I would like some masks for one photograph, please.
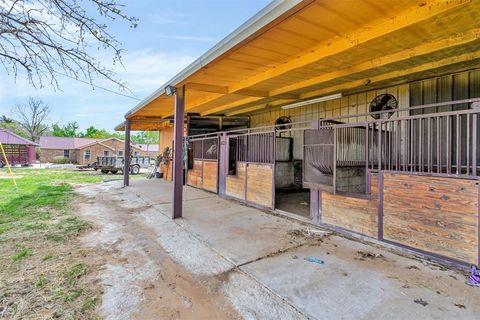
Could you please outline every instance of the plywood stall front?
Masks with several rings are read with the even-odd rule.
[[[237,168],[236,175],[226,175],[226,189],[225,193],[227,196],[243,200],[246,200],[246,192],[245,188],[246,184],[246,162],[237,162]]]
[[[202,182],[203,161],[195,159],[193,164],[193,168],[188,170],[187,173],[187,185],[193,186],[194,187],[201,188],[203,183]]]
[[[173,161],[171,160],[167,163],[169,164],[161,164],[161,168],[160,166],[161,171],[163,174],[163,178],[168,181],[172,181],[173,179]]]
[[[274,166],[270,164],[256,164],[252,163],[238,162],[236,175],[227,175],[226,180],[226,195],[237,199],[244,200],[248,202],[262,207],[273,208],[273,199],[274,195],[273,190],[273,174]]]
[[[218,166],[218,162],[215,160],[204,160],[203,163],[203,189],[214,192],[217,192],[217,180]]]
[[[173,126],[166,126],[159,131],[159,148],[160,152],[164,151],[166,147],[172,148],[173,144],[173,134],[174,134],[173,130]]]
[[[358,233],[376,238],[378,235],[378,183],[377,174],[371,174],[371,193],[369,198],[361,198],[349,197],[337,194],[335,195],[322,190],[321,201],[322,208],[321,222],[327,224],[353,231]]]
[[[187,184],[191,186],[203,189],[209,191],[213,192],[217,192],[217,184],[218,162],[215,160],[203,160],[195,159],[194,161],[193,168],[187,171]]]
[[[474,180],[418,176],[399,174],[384,173],[383,212],[384,239],[436,254],[477,265],[478,261],[478,199],[479,191],[478,180]]]
[[[159,131],[159,151],[162,155],[166,147],[170,147],[170,158],[172,154],[173,138],[173,126],[166,126]],[[162,164],[160,167],[162,173],[165,180],[171,181],[173,178],[172,174],[173,168],[173,163],[172,159],[169,159],[168,164]]]
[[[249,163],[247,166],[247,201],[256,204],[260,205],[264,207],[273,208],[273,190],[272,186],[273,180],[273,165],[261,164],[253,164]]]

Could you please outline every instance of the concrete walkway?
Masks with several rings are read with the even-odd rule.
[[[397,254],[389,250],[348,239],[332,233],[312,228],[295,221],[251,208],[230,200],[223,199],[214,194],[185,186],[184,201],[184,218],[171,221],[171,184],[162,180],[134,179],[129,188],[120,188],[118,184],[111,184],[117,201],[128,199],[129,206],[149,208],[141,213],[144,223],[158,236],[157,241],[173,260],[188,270],[199,280],[213,277],[221,281],[219,289],[242,317],[249,319],[412,319],[478,319],[480,315],[480,288],[473,288],[465,284],[466,275],[423,260]]]

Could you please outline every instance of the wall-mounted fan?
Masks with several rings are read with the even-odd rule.
[[[398,102],[396,98],[392,95],[390,94],[380,94],[373,99],[370,104],[369,111],[372,112],[391,110],[398,108]],[[386,118],[390,118],[393,114],[395,112],[386,112],[388,113],[376,114],[372,114],[371,116],[375,119]]]
[[[275,122],[276,128],[280,130],[287,130],[291,128],[292,126],[292,121],[290,117],[286,116],[280,116]]]

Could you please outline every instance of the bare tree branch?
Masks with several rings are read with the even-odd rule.
[[[50,113],[50,109],[48,105],[41,100],[32,98],[29,98],[28,102],[24,104],[17,104],[14,108],[13,113],[18,117],[18,121],[21,126],[28,134],[30,140],[34,141],[38,141],[40,136],[50,128],[46,125],[46,121]]]
[[[125,84],[117,78],[112,70],[104,66],[95,56],[95,51],[106,50],[112,54],[113,63],[121,63],[122,52],[121,45],[107,29],[107,25],[98,20],[113,21],[118,18],[127,22],[134,29],[137,25],[137,19],[126,15],[120,10],[124,7],[113,0],[0,0],[0,61],[7,73],[12,75],[16,78],[24,74],[30,83],[35,87],[43,87],[47,81],[59,90],[58,75],[64,75],[72,78],[86,81],[91,84],[98,79],[106,79],[118,85],[121,89],[126,90]]]

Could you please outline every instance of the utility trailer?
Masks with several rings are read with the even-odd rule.
[[[96,165],[95,169],[100,169],[102,173],[106,174],[110,172],[113,174],[115,174],[120,171],[124,172],[123,171],[124,167],[124,157],[118,156],[111,157],[97,157]],[[130,174],[137,174],[140,172],[140,168],[149,168],[151,159],[149,156],[132,156],[130,160]]]

